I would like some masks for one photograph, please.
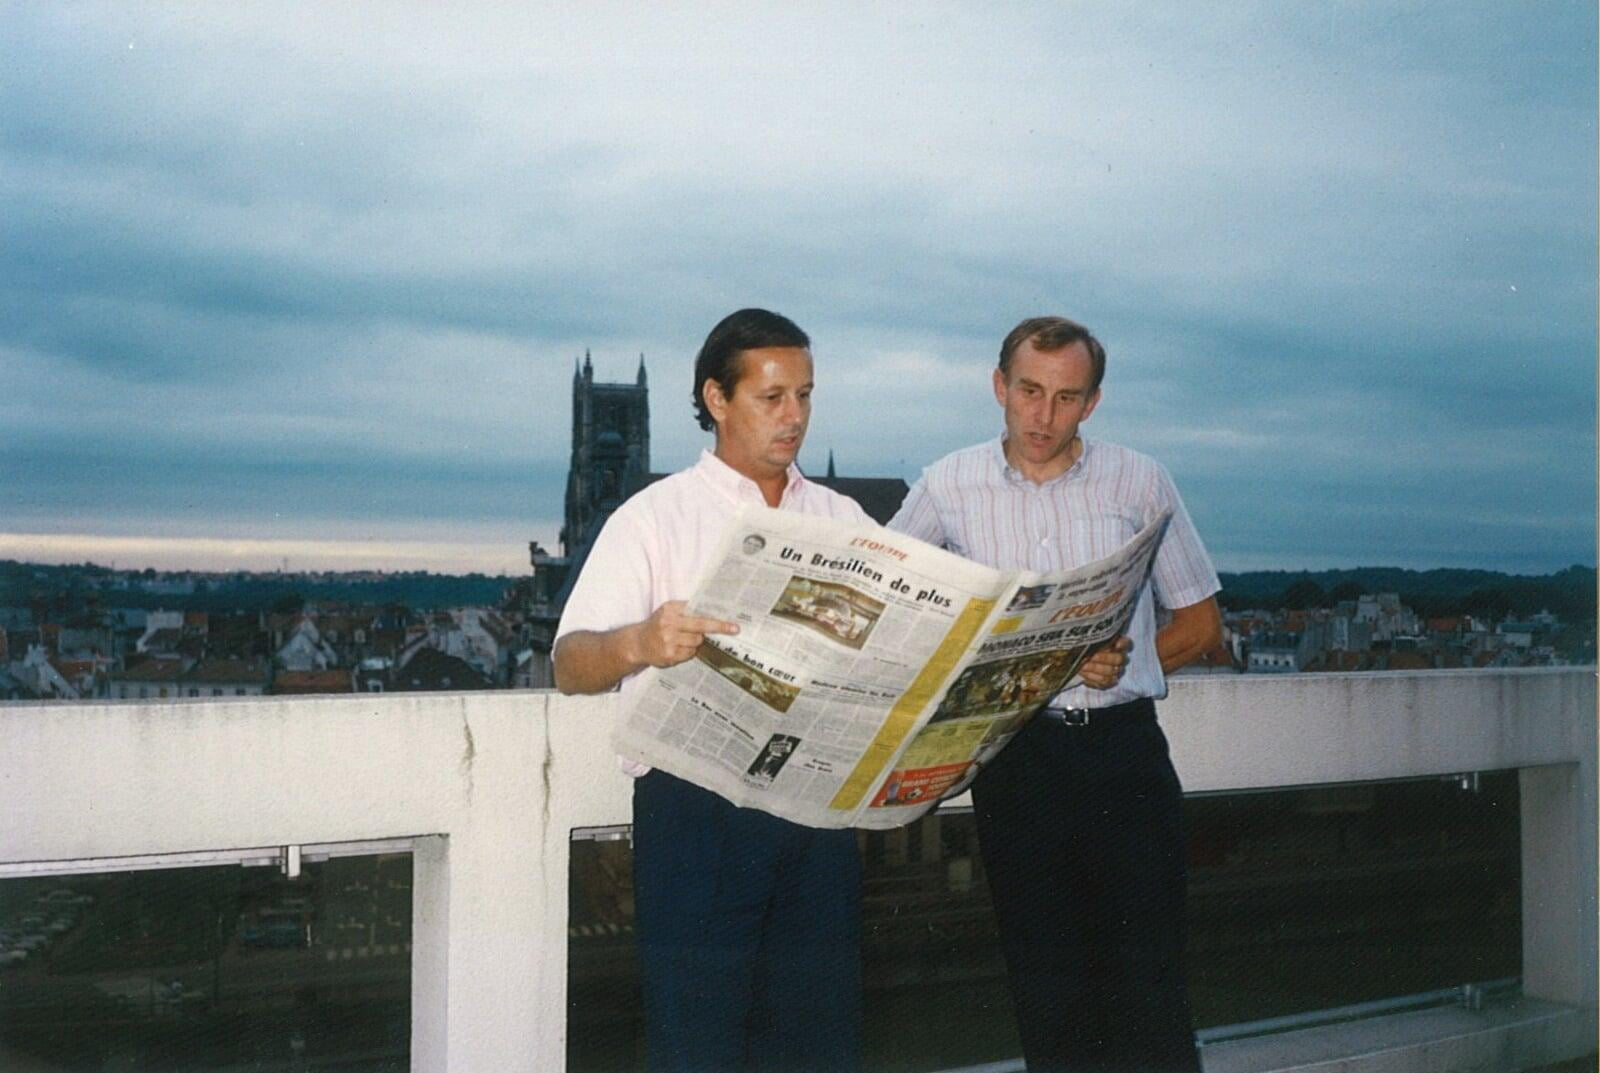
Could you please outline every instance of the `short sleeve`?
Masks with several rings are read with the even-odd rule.
[[[1155,597],[1162,606],[1171,609],[1186,607],[1199,603],[1219,591],[1221,586],[1213,565],[1172,479],[1164,467],[1157,465],[1152,495],[1158,510],[1171,509],[1172,518],[1155,558],[1151,579]]]
[[[605,631],[644,620],[653,612],[653,575],[649,538],[636,511],[628,510],[626,504],[607,519],[594,543],[566,602],[556,633],[556,639],[574,631]]]

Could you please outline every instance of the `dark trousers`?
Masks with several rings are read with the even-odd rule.
[[[1117,708],[1120,717],[1078,729],[1036,716],[978,779],[973,790],[977,827],[1002,941],[1027,1069],[1032,1073],[1063,1071],[1199,1071],[1183,966],[1186,875],[1181,825],[1181,789],[1151,702]]]
[[[637,928],[646,1028],[647,1067],[654,1073],[717,1073],[760,1070],[847,1073],[860,1069],[862,1026],[861,928],[861,872],[854,831],[811,829],[753,809],[737,808],[718,795],[656,770],[634,782],[634,870]]]

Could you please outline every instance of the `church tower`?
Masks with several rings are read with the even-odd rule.
[[[641,353],[635,383],[596,383],[591,358],[587,350],[581,366],[574,369],[572,404],[572,450],[565,501],[564,523],[560,535],[562,554],[572,560],[592,540],[611,511],[648,482],[650,472],[648,390],[644,357]]]

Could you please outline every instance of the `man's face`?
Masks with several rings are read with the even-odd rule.
[[[1081,341],[1052,352],[1038,351],[1030,341],[1022,344],[1012,355],[1008,373],[994,372],[994,391],[1005,415],[1007,459],[1025,476],[1036,481],[1049,480],[1071,466],[1073,445],[1080,423],[1088,418],[1099,400],[1099,389],[1090,390],[1094,369],[1087,346]]]
[[[781,475],[795,459],[808,426],[813,386],[813,368],[809,350],[801,347],[769,347],[743,351],[739,357],[741,373],[731,395],[725,395],[715,380],[706,380],[703,393],[706,405],[716,424],[716,454],[736,470],[755,480],[768,479]]]

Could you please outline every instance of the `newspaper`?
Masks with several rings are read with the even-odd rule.
[[[688,603],[689,614],[738,622],[738,635],[708,635],[692,659],[667,669],[650,669],[614,737],[617,751],[711,790],[733,802],[815,827],[891,828],[914,821],[944,797],[959,792],[1049,698],[1072,683],[1087,655],[1124,632],[1171,514],[1164,511],[1112,556],[1075,569],[1043,574],[993,569],[884,528],[747,505],[730,524],[711,570]]]

